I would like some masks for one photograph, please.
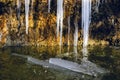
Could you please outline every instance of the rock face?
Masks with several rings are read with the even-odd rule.
[[[0,16],[0,46],[4,45],[6,42],[6,38],[8,34],[8,30],[6,22],[6,18],[4,16]]]
[[[18,44],[23,45],[27,44],[32,45],[42,45],[57,45],[59,44],[59,40],[56,35],[56,18],[57,0],[51,0],[51,9],[49,14],[48,12],[48,1],[46,0],[30,0],[30,4],[29,23],[29,33],[30,34],[26,35],[25,30],[25,10],[24,6],[25,2],[24,0],[19,0],[21,1],[20,14],[20,19],[17,18],[17,0],[0,0],[0,8],[1,6],[0,13],[0,44],[2,45],[7,44],[16,45]],[[100,0],[99,11],[96,11],[96,0],[93,0],[92,11],[92,15],[90,28],[89,32],[90,34],[89,38],[90,38],[89,44],[96,45],[100,44],[119,45],[120,45],[120,0]],[[81,0],[64,0],[64,12],[63,31],[63,44],[65,44],[66,46],[68,39],[68,22],[67,20],[70,15],[70,36],[69,41],[70,45],[73,45],[74,31],[75,27],[74,22],[77,18],[79,28],[78,35],[78,45],[82,45],[82,38],[81,19]],[[10,40],[9,42],[6,40]],[[100,42],[98,43],[96,44],[96,42]]]

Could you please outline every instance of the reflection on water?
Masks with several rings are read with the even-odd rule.
[[[8,47],[1,49],[0,50],[0,80],[120,80],[120,76],[119,78],[120,72],[120,54],[120,50],[118,49],[106,47],[99,47],[89,48],[88,51],[88,60],[100,66],[109,70],[111,72],[103,76],[95,77],[90,76],[74,72],[67,70],[63,71],[65,70],[50,69],[46,67],[44,67],[37,65],[28,63],[26,58],[19,57],[15,56],[13,56],[10,54],[15,53],[25,55],[27,55],[35,58],[41,60],[45,60],[50,58],[54,58],[56,57],[61,58],[65,60],[73,61],[74,62],[81,63],[84,55],[82,55],[82,50],[83,49],[79,48],[78,49],[74,47],[70,47],[68,52],[68,47],[66,47],[62,48],[61,53],[60,55],[59,51],[59,47],[34,47],[28,46],[30,47]]]

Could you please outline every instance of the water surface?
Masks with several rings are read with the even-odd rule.
[[[65,69],[66,70],[55,69],[49,68],[34,64],[28,62],[26,58],[19,57],[17,56],[13,56],[12,53],[15,53],[30,56],[40,60],[46,60],[50,58],[61,58],[65,60],[67,60],[78,63],[80,64],[83,57],[81,47],[79,47],[75,50],[72,46],[68,48],[69,47],[63,47],[61,52],[58,46],[52,47],[43,47],[45,46],[37,47],[29,46],[25,46],[23,47],[5,47],[1,49],[0,50],[0,80],[120,80],[120,76],[119,78],[120,72],[120,49],[117,47],[100,47],[102,46],[89,47],[88,52],[89,52],[88,56],[88,60],[97,65],[110,71],[109,73],[103,75],[99,75],[98,77],[91,76],[80,73],[75,72]]]

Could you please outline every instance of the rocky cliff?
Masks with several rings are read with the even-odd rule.
[[[1,46],[6,45],[46,45],[58,45],[59,41],[59,38],[56,37],[56,26],[57,0],[51,0],[51,9],[49,14],[48,9],[48,1],[46,0],[30,0],[30,6],[29,4],[30,9],[29,16],[29,34],[26,34],[25,31],[26,26],[25,25],[25,2],[24,0],[20,0],[21,2],[20,13],[20,17],[18,17],[17,0],[0,0],[0,44]],[[113,45],[120,45],[120,0],[100,0],[100,4],[98,8],[98,10],[96,6],[96,0],[92,0],[92,12],[91,23],[89,31],[89,44],[92,45],[106,45],[104,44]],[[68,44],[68,26],[70,25],[70,45],[74,45],[73,44],[74,33],[75,27],[74,23],[77,19],[79,28],[78,39],[78,45],[82,45],[82,40],[83,36],[81,26],[81,0],[64,0],[64,10],[63,37],[63,44],[66,45]],[[70,19],[70,23],[69,25],[68,22],[68,16]]]

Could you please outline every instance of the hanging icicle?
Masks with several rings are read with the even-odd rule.
[[[21,4],[20,0],[17,0],[17,15],[18,21],[20,18],[20,10]]]
[[[0,31],[0,42],[2,39],[2,33]]]
[[[70,45],[70,15],[68,18],[68,45]]]
[[[29,22],[29,8],[30,0],[25,0],[25,14],[26,26],[26,34],[28,34]]]
[[[62,34],[63,22],[63,0],[57,0],[57,37],[59,37],[59,26],[60,28],[60,44],[58,45],[62,45]]]
[[[17,13],[18,25],[18,30],[20,27],[20,14],[21,2],[20,0],[17,0]]]
[[[86,61],[87,61],[88,56],[87,58],[88,55],[88,51],[87,49],[89,34],[89,28],[91,21],[91,3],[92,5],[91,0],[82,0],[82,22],[83,36],[83,60]]]
[[[89,28],[91,20],[91,0],[82,0],[82,21],[83,35],[83,47],[87,47],[88,43],[89,32]]]
[[[78,38],[78,23],[77,18],[74,23],[75,27],[74,38],[74,46],[76,46],[77,48]]]
[[[48,13],[50,13],[51,5],[51,0],[48,0]]]
[[[95,5],[96,12],[100,12],[99,11],[100,0],[96,0],[96,7]]]

